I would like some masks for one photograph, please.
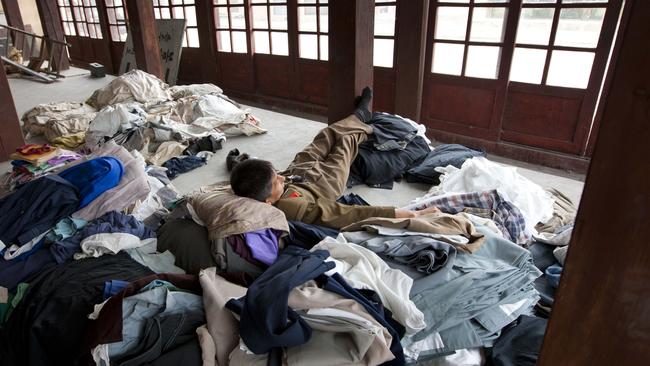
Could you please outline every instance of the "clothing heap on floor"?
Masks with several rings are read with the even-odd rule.
[[[371,218],[334,228],[286,220],[282,211],[271,205],[234,195],[228,185],[214,185],[182,198],[170,181],[202,151],[211,151],[224,142],[211,132],[182,149],[172,140],[149,156],[128,141],[148,134],[140,128],[183,133],[192,129],[148,122],[148,100],[171,115],[196,116],[222,101],[211,100],[216,87],[208,85],[162,88],[156,80],[132,71],[91,97],[101,121],[113,121],[111,114],[127,116],[115,125],[92,126],[84,133],[102,137],[89,155],[81,155],[62,169],[25,181],[0,200],[0,354],[2,365],[401,365],[535,365],[575,219],[574,204],[557,190],[547,191],[510,169],[487,160],[484,152],[457,145],[442,145],[431,149],[418,124],[393,115],[377,114],[373,137],[350,170],[356,181],[387,188],[396,177],[436,185],[406,208],[415,209],[434,205],[442,211],[407,219]],[[27,146],[21,155],[47,154],[58,149],[51,146]],[[364,206],[361,196],[343,196],[340,201]],[[194,98],[182,111],[170,106],[183,98]],[[378,179],[373,169],[386,166],[392,171]],[[203,115],[201,125],[214,125],[218,117]],[[165,158],[187,152],[188,159]]]

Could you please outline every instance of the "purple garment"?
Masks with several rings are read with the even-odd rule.
[[[66,162],[78,160],[81,158],[81,155],[74,153],[70,154],[62,154],[55,157],[47,161],[48,165],[55,166],[61,163]]]
[[[263,229],[260,230],[244,233],[245,240],[252,254],[253,258],[267,265],[273,264],[277,259],[279,250],[278,243],[278,237],[281,233],[273,229]]]

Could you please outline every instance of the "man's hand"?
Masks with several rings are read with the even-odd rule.
[[[440,211],[437,207],[433,206],[420,210],[416,211],[405,210],[403,209],[395,209],[395,218],[414,218],[431,213],[441,212]]]

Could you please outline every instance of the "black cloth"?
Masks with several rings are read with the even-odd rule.
[[[549,282],[545,273],[546,269],[557,262],[557,261],[553,254],[553,250],[558,247],[538,242],[533,242],[529,247],[534,264],[543,274],[534,281],[534,286],[540,295],[540,303],[546,307],[552,307],[556,290]]]
[[[378,322],[387,329],[393,338],[390,347],[391,351],[396,358],[383,364],[384,365],[405,365],[405,360],[403,350],[400,340],[405,335],[405,328],[392,318],[392,314],[386,309],[385,309],[380,301],[373,301],[377,297],[367,291],[362,293],[349,286],[340,274],[336,273],[331,276],[322,275],[316,279],[317,283],[325,290],[338,294],[346,298],[355,300]]]
[[[337,199],[337,202],[349,205],[351,205],[370,206],[371,205],[360,196],[354,193],[349,193],[347,194],[342,196]]]
[[[90,321],[87,317],[94,309],[94,305],[104,301],[103,294],[105,281],[116,280],[132,281],[138,278],[154,274],[151,270],[135,261],[126,252],[117,254],[66,262],[42,273],[31,282],[27,292],[0,333],[0,358],[3,366],[20,365],[73,365],[82,359],[83,353],[81,346],[85,330]]]
[[[235,148],[235,149],[230,150],[226,157],[226,163],[227,169],[229,172],[239,163],[250,158],[250,156],[246,153],[240,154],[239,150]]]
[[[158,229],[157,249],[160,253],[169,250],[175,257],[175,265],[183,269],[189,274],[197,274],[203,269],[216,266],[216,263],[212,256],[211,245],[208,235],[207,229],[203,226],[196,224],[192,219],[173,219],[168,221]]]
[[[339,231],[327,227],[305,223],[297,221],[288,221],[289,227],[289,235],[283,238],[285,245],[289,246],[290,245],[297,246],[309,250],[321,241],[327,236],[335,238],[339,235]]]
[[[494,366],[532,366],[536,365],[547,325],[547,319],[522,315],[510,327],[503,330],[501,335],[495,342],[488,360],[488,364]]]
[[[26,183],[13,193],[0,199],[0,240],[8,246],[15,244],[21,246],[53,227],[58,221],[76,211],[80,203],[80,196],[77,188],[66,180],[56,175],[49,175]]]
[[[218,150],[222,149],[222,140],[218,139],[211,135],[198,139],[193,141],[184,152],[184,154],[189,155],[195,155],[199,152],[204,151],[216,152]]]
[[[181,346],[183,351],[183,363],[176,363],[176,365],[202,365],[202,356],[200,348],[197,351],[195,347],[182,347],[184,345],[197,340],[196,329],[205,323],[205,318],[203,314],[185,313],[179,313],[166,316],[162,316],[158,315],[145,321],[141,340],[134,349],[114,360],[110,362],[120,366],[135,366],[152,363],[159,364],[169,356],[166,354],[177,351]],[[170,364],[166,362],[163,364]]]
[[[195,169],[206,164],[206,159],[195,156],[187,156],[185,157],[175,157],[168,160],[161,165],[168,169],[167,173],[168,179],[173,179],[181,174]]]
[[[256,354],[263,354],[273,350],[271,357],[278,354],[278,348],[298,346],[307,343],[311,337],[312,329],[297,313],[288,306],[288,297],[292,289],[334,268],[334,262],[324,262],[329,256],[329,251],[319,250],[311,252],[296,246],[289,246],[280,254],[278,258],[249,288],[245,296],[239,299],[232,299],[226,303],[226,307],[240,315],[240,336],[249,349]]]
[[[424,138],[420,136],[416,136],[403,150],[380,151],[375,149],[374,142],[370,139],[359,145],[359,152],[351,167],[347,185],[349,187],[359,184],[364,183],[372,187],[379,188],[392,189],[393,181],[400,178],[406,171],[419,162],[427,155],[430,149]]]
[[[428,153],[422,162],[408,170],[405,175],[407,182],[418,182],[435,185],[440,183],[439,179],[440,173],[435,171],[435,167],[444,167],[451,165],[460,168],[467,159],[486,155],[485,151],[479,151],[457,144],[447,144],[438,146]]]

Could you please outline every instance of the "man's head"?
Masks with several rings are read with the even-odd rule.
[[[254,199],[263,202],[273,204],[279,200],[284,191],[284,184],[285,178],[277,174],[272,164],[268,161],[257,159],[249,159],[239,163],[233,168],[230,178],[230,183],[234,193],[240,196]]]

